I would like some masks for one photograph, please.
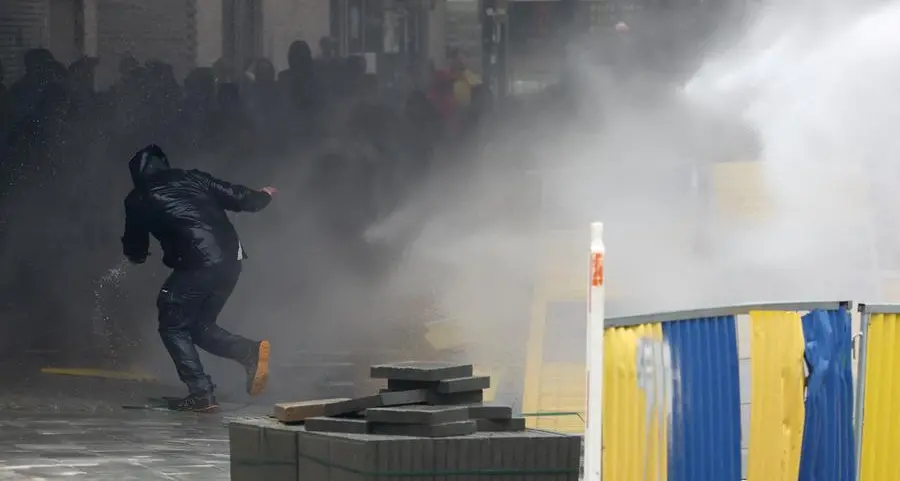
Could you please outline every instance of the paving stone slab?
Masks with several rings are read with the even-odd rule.
[[[274,405],[274,415],[277,420],[284,423],[298,423],[312,417],[321,417],[326,415],[326,410],[328,406],[348,401],[348,398],[336,398],[332,399],[312,400],[308,401],[279,403]]]
[[[405,391],[394,391],[382,392],[375,395],[362,397],[348,400],[327,405],[324,410],[325,416],[341,416],[364,411],[372,408],[396,406],[411,405],[423,403],[427,400],[427,390],[407,390]]]
[[[351,399],[326,406],[324,410],[324,415],[329,417],[349,415],[355,413],[367,410],[372,408],[381,407],[381,393],[375,395],[367,396]]]
[[[484,392],[480,390],[476,391],[461,392],[449,394],[444,394],[428,391],[426,402],[431,405],[441,406],[450,405],[469,405],[483,402],[484,398]]]
[[[471,419],[506,420],[512,418],[512,407],[496,404],[482,404],[471,404],[468,406],[469,410],[469,415]]]
[[[448,394],[489,389],[491,384],[491,378],[488,376],[471,376],[459,378],[425,382],[421,381],[409,381],[394,379],[388,379],[388,390],[393,391],[398,391],[418,389],[423,389],[444,394]]]
[[[306,432],[330,432],[341,433],[364,434],[369,433],[368,422],[363,419],[340,418],[334,417],[317,417],[313,418],[308,418],[305,422]]]
[[[480,418],[475,420],[479,431],[484,432],[495,432],[518,431],[524,431],[526,428],[526,421],[524,417],[517,417],[504,420],[497,420]]]
[[[465,421],[469,420],[469,412],[467,406],[438,406],[414,405],[408,406],[377,408],[367,410],[365,414],[367,420],[374,423],[397,424],[419,424],[423,425],[448,423]]]
[[[458,422],[453,422],[437,424],[394,424],[370,423],[370,429],[373,434],[434,438],[442,437],[463,436],[473,434],[477,432],[477,427],[475,421],[462,421]],[[442,451],[440,446],[435,445],[435,452],[445,456],[447,453]]]
[[[295,426],[287,426],[272,419],[261,417],[237,419],[229,424],[231,475],[232,481],[255,481],[261,479],[276,481],[297,481],[297,465],[298,433],[303,430]]]
[[[419,389],[414,390],[407,390],[391,392],[379,393],[381,405],[380,407],[384,407],[410,405],[424,403],[427,401],[427,390]]]
[[[458,378],[471,377],[474,373],[474,368],[472,364],[463,364],[436,362],[409,361],[397,363],[372,366],[370,372],[372,378],[381,379],[431,382]]]

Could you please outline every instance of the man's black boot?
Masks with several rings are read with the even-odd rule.
[[[205,413],[217,412],[218,406],[214,394],[211,392],[207,393],[192,394],[184,398],[177,400],[170,401],[169,406],[170,410],[179,411]]]
[[[262,392],[266,386],[269,375],[269,367],[270,345],[268,341],[261,341],[253,344],[249,357],[242,362],[247,372],[247,379],[246,388],[248,393],[252,396],[256,396]]]

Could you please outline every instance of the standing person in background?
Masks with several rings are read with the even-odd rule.
[[[248,104],[257,116],[272,116],[278,111],[280,104],[280,99],[278,94],[275,68],[271,62],[264,58],[257,58],[250,65],[245,74],[249,81],[246,85],[248,92]]]
[[[72,63],[68,68],[67,82],[72,99],[72,107],[80,114],[86,114],[95,107],[96,100],[95,81],[95,72],[98,62],[96,58],[86,57],[82,57]]]
[[[409,151],[403,158],[406,167],[405,172],[408,180],[406,184],[410,186],[417,185],[428,173],[431,165],[434,149],[441,135],[440,116],[424,92],[416,90],[410,93],[406,101],[404,111],[404,127],[401,132],[405,135],[404,147]]]
[[[49,64],[55,60],[52,54],[48,49],[39,48],[28,50],[24,55],[23,60],[25,67],[25,74],[11,85],[9,92],[13,107],[14,122],[17,123],[34,116],[38,104],[45,86],[51,82],[52,77],[49,73]]]
[[[285,134],[281,116],[282,110],[282,99],[279,93],[276,80],[276,69],[270,61],[264,58],[256,58],[250,65],[245,74],[246,79],[245,86],[247,113],[253,125],[254,133],[257,137],[254,146],[256,155],[259,160],[253,167],[258,173],[264,159],[271,159],[280,149]]]
[[[0,61],[0,164],[5,157],[5,150],[13,121],[13,108],[9,92],[3,83],[4,79],[4,71],[2,63]]]
[[[454,82],[452,74],[445,70],[435,70],[432,75],[431,83],[427,95],[429,101],[434,107],[441,121],[441,137],[455,138],[458,131],[458,107],[454,93]]]
[[[278,82],[280,87],[291,107],[298,113],[307,114],[314,110],[320,100],[321,88],[320,82],[316,75],[314,62],[309,45],[303,41],[295,41],[290,46],[288,56],[289,68],[279,73]]]
[[[341,95],[345,98],[355,98],[365,90],[365,78],[368,67],[366,58],[361,55],[352,55],[347,57],[342,68],[340,84],[342,90]]]
[[[452,51],[450,55],[450,73],[453,78],[453,94],[456,100],[457,106],[462,109],[468,108],[472,101],[472,91],[475,87],[480,86],[482,82],[478,75],[468,68],[461,52],[457,49]]]
[[[234,78],[234,66],[231,60],[226,57],[221,57],[212,64],[211,68],[217,85],[233,83],[239,80]]]
[[[216,85],[214,73],[210,67],[200,67],[191,71],[184,80],[184,94],[175,119],[175,123],[179,133],[179,147],[192,154],[196,154],[210,151],[215,143],[213,125],[213,120],[217,114]]]
[[[343,67],[341,60],[338,56],[338,45],[336,41],[330,37],[324,36],[319,41],[320,55],[315,61],[316,72],[321,80],[325,94],[330,98],[335,96],[338,92],[336,87],[340,80],[342,67]]]
[[[493,96],[487,85],[479,84],[472,89],[470,103],[463,116],[461,123],[463,134],[467,139],[477,141],[481,135],[484,117],[493,109]]]
[[[255,397],[263,390],[268,381],[269,341],[253,341],[227,331],[216,324],[217,318],[236,285],[241,271],[241,261],[247,257],[235,229],[225,212],[257,212],[267,207],[277,190],[271,187],[255,190],[223,181],[197,170],[188,171],[170,168],[168,160],[161,147],[150,145],[136,153],[128,164],[135,187],[125,199],[126,220],[122,243],[124,255],[133,263],[143,264],[149,255],[149,240],[151,233],[160,243],[164,253],[163,263],[173,271],[160,290],[157,301],[160,336],[175,364],[179,377],[188,387],[189,395],[171,406],[178,411],[213,412],[217,407],[212,380],[205,372],[196,347],[201,348],[214,355],[236,361],[246,369],[247,392]]]
[[[286,111],[285,126],[292,141],[302,145],[318,137],[321,127],[316,120],[323,100],[323,88],[320,80],[317,76],[311,50],[308,44],[303,41],[296,41],[291,44],[288,54],[288,60],[289,68],[279,73],[278,82],[279,90],[283,96]]]

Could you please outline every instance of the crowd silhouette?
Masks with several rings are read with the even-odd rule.
[[[46,49],[33,49],[24,54],[25,74],[5,88],[0,64],[0,142],[3,164],[47,165],[62,158],[79,158],[101,143],[110,162],[117,163],[138,146],[150,141],[166,146],[175,158],[216,157],[221,167],[239,158],[241,163],[251,157],[257,170],[268,160],[300,148],[305,150],[347,137],[372,148],[381,158],[382,169],[391,163],[424,169],[440,140],[461,135],[471,116],[480,113],[487,97],[460,60],[454,59],[448,70],[432,70],[429,83],[409,92],[404,106],[392,105],[382,97],[376,75],[368,72],[364,56],[337,57],[333,40],[324,37],[319,43],[321,54],[317,59],[305,41],[294,41],[288,53],[288,68],[280,72],[265,57],[251,60],[240,77],[232,74],[223,61],[212,66],[194,68],[180,84],[171,65],[153,58],[142,63],[129,55],[119,61],[119,79],[105,91],[95,90],[97,59],[84,57],[65,67]],[[333,151],[320,157],[334,159]]]
[[[84,57],[66,67],[47,49],[31,49],[24,54],[25,73],[18,79],[3,78],[0,64],[0,172],[5,177],[0,185],[0,257],[7,275],[0,279],[4,315],[51,324],[73,312],[72,299],[93,299],[83,278],[115,263],[121,227],[121,199],[112,184],[127,186],[126,162],[137,148],[150,143],[161,144],[177,167],[197,168],[250,185],[286,184],[318,207],[323,229],[339,237],[359,237],[365,228],[403,202],[406,195],[443,160],[460,157],[436,153],[460,148],[485,110],[490,96],[455,54],[446,70],[431,69],[423,81],[411,80],[403,102],[392,102],[384,93],[362,56],[338,57],[333,39],[322,38],[317,57],[305,41],[295,41],[289,49],[288,68],[279,73],[268,58],[251,59],[238,76],[225,62],[193,69],[180,83],[171,65],[160,59],[122,58],[118,65],[119,78],[106,90],[95,89],[98,59]],[[274,178],[286,172],[297,174],[290,178]]]

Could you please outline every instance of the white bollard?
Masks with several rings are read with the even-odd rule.
[[[584,441],[584,481],[602,481],[602,423],[604,352],[604,332],[605,300],[604,263],[605,247],[603,243],[603,224],[599,222],[591,223],[591,234],[589,280],[587,312],[587,343],[586,347],[587,389],[586,423]]]

